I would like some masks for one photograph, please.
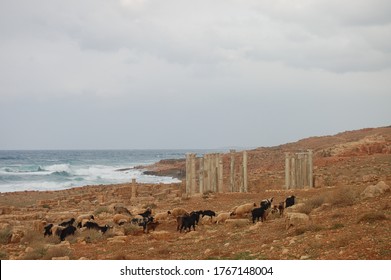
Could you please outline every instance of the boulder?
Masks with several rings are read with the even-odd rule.
[[[294,226],[307,225],[309,222],[309,217],[307,214],[301,213],[287,213],[285,220],[286,228],[287,229],[288,229],[292,226]]]
[[[386,192],[390,191],[391,189],[384,181],[380,181],[375,185],[371,185],[366,188],[361,194],[361,197],[364,198],[370,198],[379,196]]]

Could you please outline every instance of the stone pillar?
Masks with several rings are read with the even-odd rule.
[[[235,150],[230,150],[231,161],[230,164],[230,191],[233,192],[235,191]]]
[[[190,193],[192,194],[196,193],[196,156],[195,154],[191,154],[191,184]]]
[[[218,154],[218,191],[224,193],[225,191],[223,181],[223,156],[220,154]]]
[[[131,198],[134,199],[137,197],[137,190],[136,179],[134,178],[132,178],[132,184],[131,189],[132,187],[131,192],[132,190]]]
[[[188,153],[186,155],[186,182],[185,193],[188,194],[191,192],[191,155],[192,154]]]
[[[211,170],[211,190],[214,192],[216,192],[216,188],[217,184],[216,179],[217,175],[216,168],[216,154],[211,154],[211,162],[210,166]]]
[[[313,152],[312,150],[308,150],[308,173],[309,187],[312,188],[314,187],[313,180]]]
[[[210,189],[210,179],[209,181],[210,173],[210,165],[209,156],[210,155],[206,154],[204,156],[204,181],[203,179],[204,187],[204,191],[209,191]]]
[[[285,155],[285,189],[289,189],[290,187],[290,154],[286,152]]]
[[[296,156],[292,156],[291,159],[291,183],[290,187],[294,189],[295,187],[296,189],[296,168],[295,164]]]
[[[243,190],[244,192],[248,192],[248,181],[247,166],[248,156],[247,151],[243,151],[243,163],[242,161],[243,167]]]
[[[201,195],[204,191],[204,175],[205,177],[204,170],[204,158],[202,157],[200,157],[199,162],[199,193],[201,193]]]

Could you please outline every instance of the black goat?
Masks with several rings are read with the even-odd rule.
[[[59,224],[59,226],[67,227],[68,226],[72,226],[75,221],[75,219],[73,218],[69,219],[71,220],[65,221]]]
[[[294,205],[295,203],[295,198],[297,198],[293,195],[292,195],[288,197],[287,197],[285,201],[285,208],[287,208]]]
[[[150,208],[147,209],[147,210],[142,213],[138,214],[139,215],[145,218],[150,217],[152,213]]]
[[[199,220],[200,216],[200,214],[201,216],[203,211],[192,211],[190,214],[191,217],[194,213],[195,214],[196,220],[196,224],[198,225]]]
[[[53,235],[52,234],[52,230],[51,230],[53,226],[52,222],[51,224],[46,225],[44,228],[44,237],[49,236]]]
[[[274,198],[272,197],[269,199],[265,199],[260,202],[260,206],[263,207],[267,207],[266,209],[270,207],[271,207],[271,205],[273,201]]]
[[[191,231],[191,226],[195,232],[196,219],[200,216],[195,213],[191,214],[193,215],[187,216],[181,216],[183,217],[180,229],[180,232],[182,232],[183,228],[186,232],[187,228],[190,232]]]
[[[202,211],[202,217],[206,216],[210,216],[211,220],[213,216],[216,216],[216,213],[214,211],[210,210],[206,210]]]
[[[84,227],[88,228],[89,229],[94,229],[100,231],[104,234],[110,227],[108,225],[100,226],[96,223],[94,222],[89,221],[85,223]]]
[[[74,235],[74,234],[76,231],[76,227],[72,226],[74,225],[70,225],[65,228],[61,230],[60,234],[59,234],[61,242],[62,241],[64,241],[66,237],[70,235]]]
[[[251,211],[252,215],[252,220],[254,224],[256,219],[258,222],[260,218],[262,223],[263,222],[266,220],[266,210],[271,207],[271,204],[273,200],[273,196],[272,198],[263,200],[261,201],[260,206],[259,208],[255,208]]]

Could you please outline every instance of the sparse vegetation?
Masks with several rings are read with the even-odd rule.
[[[25,254],[23,258],[25,260],[39,260],[43,259],[44,255],[46,254],[47,250],[43,245],[38,246],[40,247],[36,247],[31,251]]]
[[[108,207],[104,206],[100,206],[102,207],[98,207],[94,212],[94,215],[98,215],[102,213],[110,213],[113,211],[110,211]]]
[[[341,223],[335,223],[337,224],[333,224],[330,228],[331,229],[340,229],[344,227],[345,226]]]
[[[303,205],[298,209],[299,212],[307,214],[307,215],[311,213],[312,210],[317,208],[321,206],[324,203],[325,199],[324,195],[317,195],[305,201]]]
[[[125,235],[137,235],[141,233],[142,233],[142,231],[139,226],[132,224],[128,223],[123,226],[123,227]]]
[[[354,205],[353,204],[358,200],[360,196],[360,192],[352,187],[351,187],[346,186],[337,188],[333,191],[328,193],[326,198],[326,202],[331,204],[333,206],[341,207]]]
[[[0,230],[0,244],[4,244],[2,245],[8,244],[11,238],[12,231],[11,233],[11,227],[5,227],[4,229]]]
[[[387,220],[387,217],[382,213],[365,213],[367,214],[363,214],[358,220],[358,223],[364,222],[365,223],[373,223],[379,221]]]

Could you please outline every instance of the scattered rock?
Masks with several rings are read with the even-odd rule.
[[[35,250],[31,247],[27,247],[25,250],[25,253],[30,253],[34,251]]]
[[[287,215],[285,221],[286,229],[289,229],[291,226],[306,225],[309,223],[309,216],[303,213],[287,213]]]
[[[207,249],[204,251],[204,255],[209,255],[210,254],[212,250],[211,249]]]
[[[364,198],[370,198],[379,196],[386,192],[390,191],[391,188],[383,181],[381,181],[375,185],[371,185],[366,188],[361,194],[361,197]]]

